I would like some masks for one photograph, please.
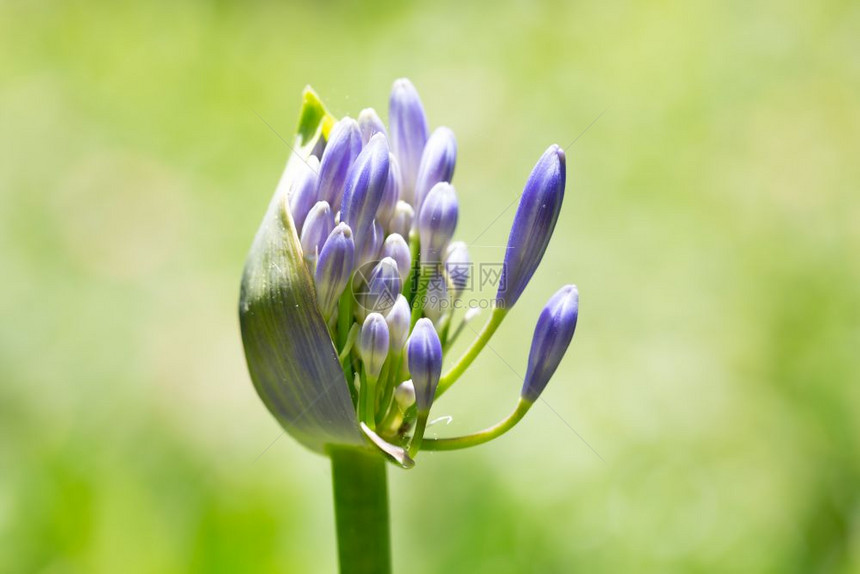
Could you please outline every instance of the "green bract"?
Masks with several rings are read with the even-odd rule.
[[[240,294],[240,321],[247,363],[255,388],[269,410],[288,433],[312,450],[323,452],[327,445],[365,445],[337,353],[317,304],[313,278],[303,261],[298,234],[287,204],[288,192],[320,138],[324,138],[332,121],[316,94],[308,88],[303,94],[303,105],[293,151],[258,231],[245,264]]]

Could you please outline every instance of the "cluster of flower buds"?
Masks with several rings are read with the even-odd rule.
[[[404,466],[410,466],[418,450],[448,450],[488,441],[515,424],[542,392],[570,343],[578,315],[578,292],[568,285],[553,296],[540,316],[533,339],[524,386],[515,413],[494,428],[464,437],[439,439],[423,437],[433,402],[458,379],[484,346],[521,295],[543,257],[560,212],[565,186],[565,155],[555,144],[540,157],[523,191],[505,252],[502,276],[491,317],[463,356],[443,376],[443,355],[474,313],[468,313],[454,329],[453,299],[464,295],[472,262],[466,243],[454,240],[459,212],[457,193],[452,183],[457,156],[455,133],[445,127],[430,130],[420,97],[408,79],[394,82],[389,104],[387,128],[374,109],[363,109],[357,119],[331,117],[311,89],[305,91],[295,148],[250,252],[241,284],[240,316],[248,366],[258,394],[285,429],[314,451],[342,445],[375,447]]]

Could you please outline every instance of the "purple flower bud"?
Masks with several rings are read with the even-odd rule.
[[[377,211],[376,217],[379,221],[386,222],[393,216],[401,193],[401,178],[399,166],[395,157],[393,154],[389,154],[389,170],[387,182]]]
[[[382,315],[374,312],[369,314],[363,323],[357,344],[359,353],[361,357],[368,375],[374,379],[378,377],[384,365],[389,349],[389,332],[387,323]]]
[[[334,229],[325,242],[320,252],[315,274],[315,285],[318,301],[323,315],[326,320],[330,318],[336,307],[337,303],[347,284],[353,268],[354,260],[354,245],[351,229],[344,223],[340,223]]]
[[[356,253],[356,268],[361,267],[370,262],[376,261],[380,254],[384,239],[384,232],[381,226],[374,220],[369,234],[366,238],[364,242],[360,247],[361,251]]]
[[[416,213],[420,214],[422,204],[428,192],[439,182],[451,182],[454,172],[457,154],[457,143],[453,133],[448,127],[440,127],[435,130],[428,140],[422,156],[415,185],[414,202]]]
[[[515,304],[533,275],[545,252],[560,213],[565,187],[565,154],[559,146],[553,144],[543,155],[537,163],[525,185],[509,236],[497,298],[500,304],[509,309]]]
[[[521,395],[525,401],[535,402],[556,370],[573,337],[577,322],[579,298],[576,286],[568,284],[553,295],[540,314],[534,333],[528,361],[528,367]]]
[[[395,303],[401,291],[402,285],[397,265],[394,259],[387,257],[381,260],[372,271],[368,281],[366,295],[364,301],[364,307],[369,312],[387,313]]]
[[[373,222],[388,179],[389,165],[389,150],[387,140],[383,134],[375,134],[358,156],[348,173],[341,211],[341,220],[347,223],[353,231],[357,251],[361,252],[365,240],[371,235]]]
[[[388,221],[386,227],[389,233],[396,233],[406,238],[411,230],[414,218],[414,210],[411,205],[404,201],[398,201],[396,205],[394,213]]]
[[[301,245],[304,256],[311,261],[315,261],[320,250],[334,228],[334,216],[329,205],[326,201],[318,201],[309,212],[302,230],[301,237]]]
[[[442,349],[440,340],[432,323],[428,318],[418,319],[407,344],[407,355],[408,365],[415,391],[417,410],[421,413],[429,412],[440,379],[442,366]]]
[[[397,353],[401,352],[407,340],[409,333],[411,317],[411,309],[407,299],[402,295],[398,295],[397,300],[386,315],[386,321],[388,324],[390,336],[391,351]]]
[[[445,261],[445,271],[454,297],[459,296],[470,284],[470,275],[472,268],[472,263],[466,242],[456,241],[450,244],[446,252]]]
[[[333,126],[320,163],[318,195],[319,199],[329,202],[330,206],[336,211],[340,208],[347,176],[350,167],[359,155],[362,148],[361,134],[357,122],[351,118],[345,117],[339,121]]]
[[[361,134],[362,142],[365,146],[375,133],[381,133],[387,137],[387,132],[381,119],[373,108],[366,108],[359,113],[358,122]]]
[[[420,239],[422,263],[433,262],[441,262],[444,253],[455,232],[458,218],[458,203],[454,187],[445,181],[435,185],[429,192],[419,215],[417,225]]]
[[[389,103],[389,119],[391,146],[400,163],[403,186],[403,196],[405,200],[411,202],[414,197],[414,190],[419,167],[424,148],[428,138],[429,129],[422,103],[416,89],[408,79],[397,79],[393,85]]]
[[[295,224],[296,230],[300,233],[308,213],[317,200],[318,184],[318,175],[320,167],[319,161],[316,157],[311,155],[307,161],[306,169],[302,171],[295,181],[291,189],[289,197],[289,204],[291,213]]]
[[[396,233],[392,233],[386,238],[382,248],[382,256],[394,259],[397,264],[400,274],[402,283],[406,281],[411,269],[411,257],[410,248],[402,236]]]

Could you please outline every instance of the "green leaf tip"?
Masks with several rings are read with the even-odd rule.
[[[334,123],[334,118],[330,115],[316,92],[310,86],[306,86],[303,91],[302,96],[302,104],[297,129],[297,133],[300,139],[300,145],[304,146],[318,131],[322,125],[322,137],[327,139],[329,131]]]

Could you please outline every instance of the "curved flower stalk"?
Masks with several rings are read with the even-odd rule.
[[[555,144],[543,154],[526,182],[507,245],[499,289],[490,318],[464,355],[443,375],[445,352],[475,314],[472,310],[461,317],[452,308],[469,286],[471,259],[466,243],[455,240],[459,216],[458,196],[452,182],[458,147],[452,130],[438,127],[432,134],[418,93],[407,79],[396,80],[391,93],[388,128],[372,108],[363,109],[357,120],[332,118],[313,91],[306,88],[293,151],[254,240],[243,273],[240,300],[240,322],[249,372],[259,396],[284,429],[303,445],[332,459],[341,572],[388,572],[390,568],[385,460],[410,469],[421,450],[454,450],[488,442],[512,428],[540,395],[558,366],[572,338],[578,314],[578,292],[574,286],[563,287],[547,304],[535,329],[524,387],[513,414],[489,429],[465,437],[423,438],[428,418],[439,397],[461,377],[492,336],[529,283],[547,247],[560,212],[565,186],[565,155]]]

